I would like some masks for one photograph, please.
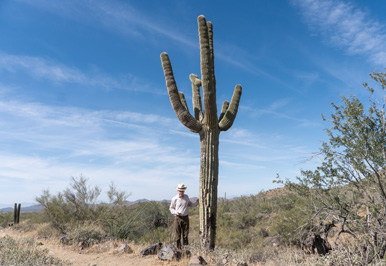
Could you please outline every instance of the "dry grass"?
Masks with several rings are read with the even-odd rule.
[[[9,237],[0,238],[0,265],[9,265],[30,266],[59,265],[57,266],[71,265],[68,263],[54,258],[47,255],[48,251],[39,248],[39,242],[37,242],[32,238],[28,237],[24,238],[16,239]]]

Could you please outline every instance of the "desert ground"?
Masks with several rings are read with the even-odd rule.
[[[91,266],[95,265],[100,266],[143,265],[154,266],[169,265],[167,266],[187,265],[189,261],[171,262],[167,262],[159,260],[156,255],[152,255],[141,257],[139,254],[143,247],[133,245],[129,245],[134,252],[130,254],[113,254],[112,250],[108,250],[104,252],[99,252],[93,251],[93,248],[80,249],[78,246],[70,246],[59,243],[59,240],[36,239],[34,232],[28,232],[24,233],[10,228],[0,229],[0,237],[9,236],[16,239],[24,237],[33,237],[40,243],[39,248],[46,249],[48,250],[48,255],[70,263],[74,266]]]

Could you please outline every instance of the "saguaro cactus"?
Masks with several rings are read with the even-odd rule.
[[[21,205],[19,202],[17,210],[17,216],[16,223],[19,224],[20,220]]]
[[[20,204],[15,203],[14,206],[14,224],[19,224],[20,218],[21,204],[19,203]]]
[[[18,210],[17,203],[15,203],[14,206],[14,224],[18,223],[17,222],[17,218]]]
[[[228,130],[232,125],[236,116],[242,91],[241,85],[236,85],[230,105],[228,101],[223,102],[221,113],[217,118],[216,92],[216,82],[214,68],[213,35],[213,27],[211,22],[207,22],[204,16],[198,16],[198,26],[200,46],[201,76],[201,81],[196,74],[190,74],[190,78],[192,85],[193,108],[194,116],[190,114],[183,93],[178,91],[170,60],[167,53],[161,53],[161,60],[166,82],[167,89],[172,106],[181,123],[191,131],[199,134],[200,138],[201,152],[199,207],[200,225],[200,242],[202,250],[209,250],[215,248],[217,202],[218,172],[219,161],[218,156],[219,138],[220,132]],[[200,90],[202,86],[204,109],[202,108]]]

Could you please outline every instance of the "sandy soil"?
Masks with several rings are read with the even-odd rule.
[[[140,257],[139,254],[143,247],[128,245],[133,249],[134,253],[130,254],[113,254],[112,251],[108,251],[101,253],[95,252],[90,248],[84,249],[82,250],[78,247],[62,245],[59,241],[55,241],[41,239],[37,239],[37,241],[43,243],[40,247],[49,251],[48,255],[62,260],[71,262],[73,266],[90,266],[94,265],[103,266],[119,266],[126,265],[131,266],[135,265],[154,266],[178,266],[187,265],[188,261],[172,262],[165,262],[158,259],[156,255],[152,255],[143,257]],[[8,228],[0,230],[0,237],[9,236],[13,238],[30,237],[34,237],[36,238],[33,232],[22,233]]]

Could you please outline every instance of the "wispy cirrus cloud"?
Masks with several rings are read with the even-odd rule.
[[[99,88],[108,90],[113,89],[120,89],[145,92],[159,94],[165,94],[165,90],[155,90],[150,88],[152,88],[151,84],[129,74],[123,76],[113,77],[98,71],[85,72],[77,68],[68,66],[56,61],[39,57],[8,54],[0,51],[0,72],[7,72],[13,74],[26,74],[35,79],[42,80],[47,80],[54,83],[71,83],[95,88]]]
[[[78,83],[82,84],[87,83],[87,77],[82,73],[78,70],[62,65],[55,63],[55,62],[36,57],[26,56],[12,55],[4,53],[0,53],[0,71],[5,71],[15,73],[19,71],[23,71],[27,72],[32,76],[39,78],[48,79],[55,82],[67,82]]]
[[[46,105],[41,103],[21,101],[13,99],[7,100],[7,96],[5,92],[3,95],[4,99],[0,100],[0,115],[2,116],[1,123],[7,123],[7,127],[2,127],[4,134],[13,130],[19,130],[22,132],[27,129],[41,131],[40,134],[50,134],[54,131],[62,132],[64,128],[70,131],[75,128],[78,129],[76,133],[78,135],[83,132],[89,133],[96,132],[105,127],[114,127],[134,130],[138,132],[151,134],[149,128],[154,127],[160,130],[169,130],[169,127],[174,127],[178,121],[169,117],[165,117],[155,114],[145,114],[136,112],[124,111],[100,110],[96,111],[83,108],[73,107],[61,107]],[[59,137],[55,133],[53,137]],[[68,135],[68,133],[63,133],[63,135]]]
[[[169,137],[170,127],[175,127],[178,121],[152,114],[146,114],[105,110],[95,111],[82,108],[52,106],[39,103],[2,99],[0,103],[0,144],[2,148],[0,152],[0,180],[4,185],[5,192],[0,196],[0,202],[4,202],[8,199],[17,196],[21,199],[32,201],[26,195],[18,194],[18,186],[28,186],[29,195],[39,195],[42,189],[48,188],[54,192],[60,191],[68,184],[70,176],[77,176],[81,174],[91,178],[91,183],[102,187],[105,191],[111,181],[127,191],[135,193],[136,198],[142,197],[163,199],[163,192],[156,194],[149,195],[149,187],[156,186],[164,186],[173,187],[183,177],[188,183],[197,177],[199,166],[199,156],[194,157],[186,150],[173,148],[169,141],[161,141]],[[7,99],[7,93],[3,91],[3,96]]]
[[[305,21],[313,32],[321,32],[323,36],[327,39],[330,44],[346,50],[348,54],[365,56],[373,63],[384,66],[386,61],[386,35],[385,26],[372,17],[368,12],[358,8],[353,4],[347,2],[336,0],[292,0],[292,3],[299,8]]]
[[[286,106],[288,106],[292,101],[292,100],[288,98],[283,98],[285,99],[279,99],[273,102],[268,106],[264,108],[257,109],[249,106],[241,106],[241,109],[246,110],[247,110],[252,117],[259,117],[263,115],[268,115],[295,122],[296,122],[298,127],[319,127],[320,123],[312,121],[308,119],[294,116],[295,115],[289,115],[287,111],[284,110]]]
[[[119,35],[143,41],[153,40],[155,45],[159,45],[159,36],[175,42],[183,49],[199,49],[199,44],[195,38],[196,34],[189,35],[183,30],[174,24],[172,26],[168,24],[162,16],[158,17],[150,17],[130,4],[116,1],[107,1],[103,0],[95,1],[84,0],[72,1],[65,1],[58,4],[48,0],[40,0],[32,1],[18,0],[30,5],[73,20],[85,22],[102,27]],[[251,59],[251,53],[238,46],[223,42],[218,40],[215,52],[217,58],[235,67],[261,77],[269,79],[285,87],[296,90],[267,71],[263,70],[256,62],[256,59]],[[228,55],[236,53],[237,57]],[[234,57],[238,58],[236,61]]]
[[[124,36],[140,39],[149,39],[149,36],[156,34],[166,36],[175,41],[191,47],[197,47],[194,41],[181,32],[176,32],[176,28],[172,29],[160,21],[157,21],[154,17],[150,17],[146,14],[137,9],[128,3],[113,1],[97,0],[99,1],[82,0],[57,2],[48,0],[41,0],[31,1],[19,0],[19,1],[64,17],[70,19],[83,22],[87,22],[91,24],[100,26]]]

